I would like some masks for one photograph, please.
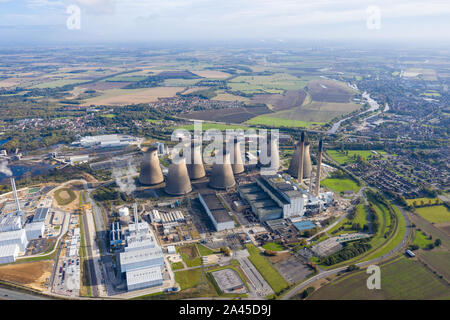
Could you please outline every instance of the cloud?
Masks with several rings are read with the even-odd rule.
[[[73,0],[75,3],[87,9],[87,11],[96,14],[110,14],[114,13],[115,5],[113,1],[111,0]]]

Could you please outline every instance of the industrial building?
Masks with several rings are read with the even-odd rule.
[[[127,272],[126,275],[127,288],[129,291],[143,289],[151,287],[158,286],[162,285],[163,281],[160,267],[148,267],[150,268],[145,268],[131,271]]]
[[[222,161],[216,161],[221,159],[219,158],[215,161],[212,168],[210,180],[209,184],[211,188],[218,189],[227,189],[236,185],[231,164],[230,154],[225,152],[224,151]]]
[[[139,141],[136,137],[125,135],[112,134],[110,135],[86,136],[81,138],[77,141],[72,143],[73,146],[80,146],[86,148],[93,147],[102,148],[125,147],[134,144],[139,146]]]
[[[26,236],[28,240],[32,240],[42,238],[45,232],[45,224],[42,220],[41,222],[35,222],[26,224],[25,228]]]
[[[199,199],[205,210],[212,222],[217,232],[218,231],[222,231],[228,229],[234,229],[234,221],[228,212],[220,201],[215,193],[207,194],[203,193],[203,194],[199,193]]]
[[[21,229],[21,230],[10,231],[6,232],[1,232],[0,235],[0,248],[1,246],[10,245],[14,245],[14,244],[18,245],[20,251],[24,252],[26,249],[28,241],[27,238],[25,230]]]
[[[149,231],[149,227],[148,223],[144,221],[145,222],[139,222],[138,226],[139,230],[139,232],[148,233]],[[128,229],[129,233],[137,232],[136,231],[136,225],[135,223],[131,223],[130,225],[129,223]]]
[[[142,233],[138,234],[133,234],[127,237],[126,240],[127,244],[125,248],[125,252],[137,250],[142,249],[154,248],[156,247],[156,243],[155,242],[149,233]]]
[[[8,215],[2,217],[0,221],[0,232],[6,232],[10,231],[19,230],[22,228],[22,221],[21,217],[12,214],[8,214]]]
[[[111,225],[109,236],[110,243],[110,247],[112,248],[119,247],[123,245],[124,237],[122,233],[122,229],[120,223],[118,222],[113,222]]]
[[[124,207],[120,208],[118,212],[120,217],[125,217],[129,216],[129,209],[127,207]]]
[[[47,217],[49,213],[49,208],[45,207],[43,207],[36,209],[36,210],[33,217],[33,223],[36,222],[41,222],[46,221]]]
[[[144,268],[155,267],[157,266],[161,268],[164,266],[164,262],[163,255],[161,247],[158,246],[153,248],[147,248],[134,250],[122,252],[120,254],[120,268],[122,273],[136,270]]]
[[[8,244],[10,245],[6,245],[0,246],[0,264],[12,263],[15,262],[20,250],[18,245],[16,244]]]
[[[253,213],[257,216],[260,221],[263,222],[270,220],[279,219],[283,217],[283,212],[276,202],[272,200],[266,192],[255,182],[250,184],[238,185],[237,189],[241,197],[249,203]]]

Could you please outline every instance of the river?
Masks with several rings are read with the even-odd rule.
[[[361,115],[374,111],[380,108],[379,104],[373,99],[370,96],[367,92],[362,93],[362,97],[366,100],[369,105],[369,109],[365,110],[358,114]],[[355,116],[350,116],[340,120],[332,125],[332,128],[327,131],[328,134],[332,134],[336,133],[342,123],[347,120]]]

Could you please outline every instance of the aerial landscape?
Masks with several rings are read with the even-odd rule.
[[[441,43],[418,45],[400,42],[297,40],[255,36],[252,40],[144,42],[106,40],[63,42],[35,42],[2,34],[0,48],[0,300],[190,300],[341,300],[450,300],[450,143],[450,51],[448,33]],[[23,1],[23,5],[38,11],[45,1]],[[93,9],[96,1],[73,1],[78,5]],[[14,15],[14,7],[9,0],[0,3]],[[57,1],[49,12],[59,12]],[[110,14],[86,12],[93,17]]]

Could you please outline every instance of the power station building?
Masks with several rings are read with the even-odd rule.
[[[1,232],[0,235],[0,248],[1,246],[10,245],[18,245],[20,251],[24,252],[27,246],[28,241],[27,238],[25,230],[21,229],[21,230],[10,231],[6,232]]]
[[[217,232],[218,231],[222,231],[228,229],[234,229],[234,221],[228,212],[218,198],[216,194],[212,193],[208,194],[203,193],[203,194],[199,193],[199,199],[205,210],[212,222]]]
[[[158,267],[161,269],[164,265],[163,252],[160,246],[152,248],[141,248],[134,250],[122,252],[120,254],[120,268],[122,273],[136,270],[146,268],[154,267]]]
[[[163,281],[160,267],[152,267],[135,270],[127,272],[126,275],[127,287],[129,291],[134,290],[138,290],[156,286],[162,285]]]
[[[0,246],[0,264],[10,263],[15,262],[20,250],[18,245],[16,244],[8,244],[10,245],[6,245]]]
[[[35,222],[26,224],[25,228],[26,236],[27,239],[30,240],[38,239],[43,237],[45,230],[45,223],[41,221],[42,222]]]
[[[5,232],[19,230],[22,228],[22,218],[16,215],[9,214],[7,215],[2,217],[0,221],[0,232]]]

